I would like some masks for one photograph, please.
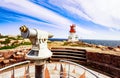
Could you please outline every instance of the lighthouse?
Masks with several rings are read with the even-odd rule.
[[[70,27],[70,32],[69,30],[70,35],[68,37],[68,42],[75,42],[79,41],[78,36],[77,36],[75,28],[77,26],[74,24],[73,23]]]

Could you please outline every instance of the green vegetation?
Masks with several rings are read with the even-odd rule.
[[[0,40],[2,38],[8,38],[8,36],[0,36]]]
[[[80,42],[66,42],[68,41],[64,42],[63,46],[74,46],[72,47],[76,46],[83,47],[87,47],[89,46],[84,43],[79,41]]]
[[[31,45],[31,42],[23,42],[25,43],[21,43],[21,45]]]
[[[5,46],[0,48],[0,50],[7,49],[12,49],[22,45],[31,45],[31,43],[29,42],[23,42],[25,43],[18,44],[14,44],[11,46]]]
[[[17,40],[23,40],[23,38],[22,37],[18,35],[17,38]]]
[[[19,46],[21,45],[15,45],[11,46],[5,46],[0,48],[0,50],[7,49],[11,49]]]
[[[2,47],[0,47],[0,50],[5,49],[11,49],[17,47],[21,45],[31,45],[31,42],[23,42],[25,41],[20,42],[17,40],[23,40],[23,38],[22,37],[18,35],[19,36],[14,37],[2,36],[0,36],[0,39],[5,39],[5,41],[1,41],[0,44],[1,45],[5,45]],[[13,42],[10,41],[13,40]]]
[[[18,40],[16,38],[12,37],[8,37],[9,40]]]
[[[2,44],[6,44],[10,43],[10,39],[4,39],[6,40],[0,43]]]

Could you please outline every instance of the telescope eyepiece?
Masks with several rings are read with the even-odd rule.
[[[28,30],[28,28],[24,25],[20,27],[20,31],[26,33]]]

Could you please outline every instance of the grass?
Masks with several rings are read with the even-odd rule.
[[[8,36],[0,36],[0,40],[2,38],[8,38]]]
[[[0,50],[7,49],[12,49],[22,45],[31,45],[31,43],[29,42],[24,42],[24,43],[12,45],[13,46],[5,46],[0,48]]]
[[[77,42],[64,42],[63,46],[79,46],[83,45],[83,43]]]
[[[31,42],[24,42],[19,44],[18,45],[17,40],[23,40],[23,38],[22,37],[18,35],[19,36],[14,37],[2,36],[0,36],[0,39],[5,38],[5,41],[1,42],[0,41],[1,44],[5,44],[6,46],[0,48],[0,50],[7,49],[12,49],[17,47],[21,45],[31,45]],[[7,45],[9,44],[11,40],[15,40],[17,41],[11,44],[13,45],[9,46]]]
[[[10,39],[6,38],[8,39],[4,39],[6,40],[0,43],[2,44],[6,44],[10,43]]]

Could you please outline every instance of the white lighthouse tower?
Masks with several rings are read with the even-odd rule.
[[[75,26],[76,28],[75,24],[72,24],[70,27],[70,32],[69,30],[70,35],[68,37],[68,42],[75,42],[79,41],[78,36],[76,34]]]

